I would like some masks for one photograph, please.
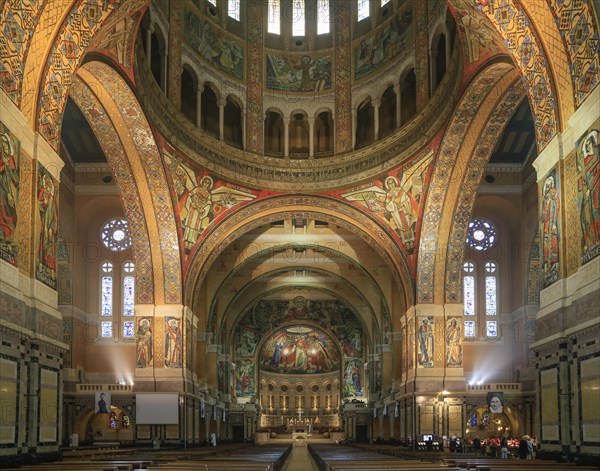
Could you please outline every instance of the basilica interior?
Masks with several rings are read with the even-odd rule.
[[[13,465],[32,455],[53,457],[64,445],[110,443],[196,447],[215,436],[220,442],[262,443],[299,434],[358,443],[392,439],[409,446],[424,440],[515,438],[529,434],[543,452],[600,457],[600,114],[598,1],[578,0],[50,0],[41,2],[8,0],[0,3],[0,335],[0,452]]]

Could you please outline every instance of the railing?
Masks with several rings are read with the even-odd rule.
[[[133,385],[109,384],[76,384],[76,393],[84,393],[86,394],[98,392],[109,392],[112,394],[129,394],[133,393]]]
[[[472,384],[474,385],[467,384],[467,391],[475,392],[484,391],[509,391],[513,392],[522,390],[520,383],[485,383],[483,384]]]

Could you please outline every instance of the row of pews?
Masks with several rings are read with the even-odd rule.
[[[545,460],[523,460],[511,459],[483,458],[470,457],[472,458],[466,458],[446,459],[442,461],[449,466],[457,466],[462,469],[476,471],[525,471],[529,470],[534,471],[597,471],[600,467],[584,466],[577,466],[573,463],[560,463],[555,461]]]
[[[420,459],[405,459],[388,455],[383,455],[374,451],[370,451],[366,449],[354,448],[346,446],[323,444],[308,445],[308,448],[311,455],[321,471],[426,471],[434,471],[447,470],[458,471],[460,467],[447,465],[440,462],[435,463],[430,461],[424,461]]]
[[[221,445],[217,447],[207,447],[185,450],[173,450],[165,449],[158,451],[147,449],[112,449],[104,449],[76,450],[78,453],[67,453],[63,461],[43,464],[22,466],[18,468],[7,468],[7,471],[162,471],[211,471],[215,470],[224,471],[280,471],[292,448],[290,445]]]
[[[447,454],[440,454],[436,460],[435,455],[429,454],[420,458],[414,455],[403,457],[386,448],[383,455],[381,446],[352,447],[326,444],[312,444],[307,447],[311,455],[321,471],[439,471],[448,470],[461,471],[465,470],[472,471],[590,471],[600,469],[599,467],[585,466],[576,466],[572,463],[562,463],[545,460],[522,460],[510,459],[506,460],[484,457],[477,455],[456,457],[456,454],[450,458]]]

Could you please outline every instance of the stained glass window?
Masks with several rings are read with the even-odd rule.
[[[111,250],[116,251],[121,251],[130,248],[132,244],[127,220],[122,218],[114,219],[105,224],[102,230],[101,235],[102,241],[105,246]]]
[[[477,426],[477,414],[473,414],[471,417],[470,422],[470,426]]]
[[[279,35],[280,33],[280,0],[268,0],[268,32]]]
[[[101,316],[112,316],[113,285],[113,280],[112,276],[103,276],[101,280]]]
[[[497,321],[486,321],[486,333],[487,337],[496,337],[498,336],[497,327]]]
[[[358,21],[360,21],[369,17],[369,1],[367,0],[357,0],[357,17]]]
[[[486,286],[486,315],[491,316],[497,314],[496,299],[496,276],[486,276],[485,282]]]
[[[123,322],[123,337],[128,338],[132,338],[134,335],[134,322],[132,321],[127,321]]]
[[[470,316],[475,314],[475,279],[473,274],[474,270],[474,264],[471,262],[464,262],[463,269],[466,274],[463,278],[464,314]]]
[[[129,317],[134,315],[135,293],[135,278],[132,273],[134,272],[135,267],[133,262],[126,262],[123,267],[123,269],[126,274],[123,278],[123,316]]]
[[[465,337],[475,337],[475,321],[466,321],[464,322],[465,328]]]
[[[105,338],[108,337],[112,337],[112,321],[102,321],[101,324],[101,337]]]
[[[238,21],[240,21],[240,1],[238,0],[228,0],[228,16]]]
[[[466,242],[468,246],[478,251],[486,250],[494,246],[497,240],[497,234],[495,228],[491,222],[480,218],[476,218],[469,223]]]
[[[317,35],[330,33],[330,19],[329,4],[329,0],[317,0]]]
[[[305,36],[305,5],[304,0],[292,0],[292,16],[293,14],[292,23],[292,36]]]

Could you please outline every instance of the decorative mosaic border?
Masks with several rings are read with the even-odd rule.
[[[102,82],[108,97],[118,97],[118,101],[113,102],[118,107],[121,116],[125,123],[142,162],[149,191],[152,199],[158,232],[155,243],[159,243],[162,260],[164,291],[164,301],[168,304],[177,304],[181,302],[181,265],[179,249],[179,243],[173,208],[166,177],[161,156],[148,122],[142,109],[134,94],[122,78],[111,68],[105,64],[97,62],[86,63],[84,67]],[[162,302],[159,298],[155,302]]]
[[[441,225],[443,213],[450,203],[446,203],[446,197],[454,183],[457,189],[462,180],[455,182],[455,166],[458,154],[471,125],[474,121],[481,106],[490,95],[499,93],[494,87],[504,76],[514,70],[513,66],[503,63],[497,63],[482,71],[469,86],[459,104],[445,134],[434,165],[433,176],[431,181],[423,215],[419,248],[416,282],[417,286],[417,303],[434,303],[434,298],[436,258],[443,255],[446,245],[446,238],[442,236],[442,229]],[[458,171],[465,171],[466,167],[456,169]]]
[[[482,5],[482,11],[496,27],[505,40],[505,44],[517,64],[521,70],[528,94],[530,103],[533,113],[538,151],[542,150],[557,133],[559,124],[557,104],[556,100],[557,94],[546,54],[534,25],[521,6],[514,0],[491,0]]]
[[[80,79],[76,77],[73,84],[70,95],[86,118],[99,142],[111,167],[117,183],[131,232],[136,264],[136,303],[149,304],[154,303],[154,280],[151,257],[150,243],[142,204],[133,175],[125,150],[105,109],[87,86]]]
[[[482,175],[498,140],[508,122],[525,95],[525,88],[522,82],[518,81],[508,91],[494,109],[477,141],[477,146],[468,163],[469,171],[465,173],[455,210],[451,226],[446,263],[446,274],[445,291],[446,303],[462,303],[462,266],[467,229],[471,216],[476,194],[481,182]]]
[[[38,99],[39,114],[36,118],[39,132],[57,152],[60,144],[60,126],[68,92],[71,86],[75,70],[81,62],[93,37],[113,11],[120,6],[121,0],[80,0],[73,8],[65,20],[48,56],[42,77]]]

